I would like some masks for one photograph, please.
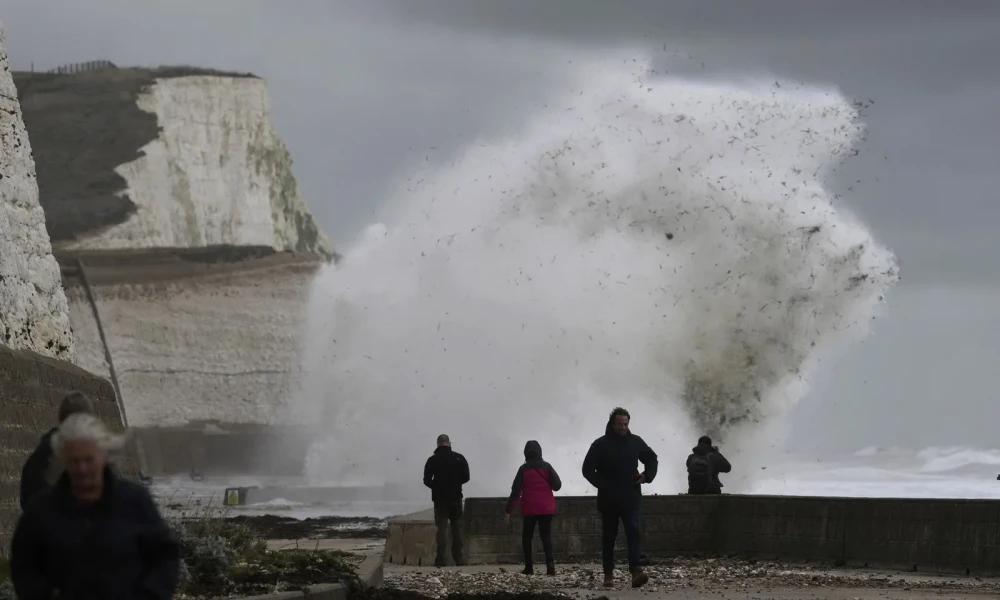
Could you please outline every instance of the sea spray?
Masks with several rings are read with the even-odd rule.
[[[609,409],[621,404],[633,412],[633,428],[660,453],[660,476],[650,491],[670,493],[682,490],[684,457],[699,435],[709,432],[725,444],[735,464],[749,470],[759,448],[774,443],[766,426],[806,393],[815,363],[849,340],[863,338],[883,293],[898,278],[893,256],[835,202],[823,183],[843,157],[853,154],[862,133],[857,107],[833,91],[768,81],[733,84],[652,76],[642,61],[579,64],[579,88],[550,103],[510,137],[475,142],[452,165],[429,168],[404,181],[388,203],[381,223],[370,228],[338,265],[325,268],[316,278],[311,303],[300,404],[329,434],[314,445],[306,470],[315,482],[347,483],[416,482],[437,434],[447,432],[472,465],[474,491],[498,493],[510,483],[525,439],[539,439],[547,458],[564,473],[567,493],[589,491],[579,474],[579,463],[591,440],[602,434]]]

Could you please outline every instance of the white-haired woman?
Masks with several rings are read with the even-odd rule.
[[[133,599],[170,600],[178,582],[180,564],[179,547],[144,486],[117,477],[107,463],[109,451],[121,447],[123,439],[111,433],[97,417],[87,414],[75,414],[62,423],[52,440],[54,454],[65,468],[56,485],[30,499],[16,527],[12,543],[10,565],[11,575],[19,600],[129,600]]]

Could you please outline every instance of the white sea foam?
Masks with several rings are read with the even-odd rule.
[[[525,439],[539,439],[548,459],[563,467],[567,493],[588,491],[578,472],[582,453],[603,430],[610,408],[622,404],[634,414],[633,426],[665,459],[651,491],[676,491],[682,479],[683,458],[700,434],[710,433],[752,465],[780,433],[782,413],[805,394],[817,362],[865,335],[882,295],[898,277],[893,255],[835,202],[825,183],[833,167],[855,151],[863,132],[857,107],[832,90],[774,82],[701,82],[651,76],[646,62],[609,60],[576,65],[579,87],[552,101],[516,133],[472,144],[452,165],[419,171],[398,187],[380,223],[371,227],[339,265],[322,270],[313,287],[300,402],[330,434],[314,446],[306,469],[314,480],[332,481],[380,478],[390,482],[416,480],[438,433],[447,432],[472,465],[474,490],[502,491],[515,471]],[[752,488],[753,477],[726,489]]]

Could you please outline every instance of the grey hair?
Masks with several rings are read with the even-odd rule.
[[[125,442],[124,436],[112,433],[100,419],[92,414],[82,413],[77,413],[70,416],[61,424],[52,438],[52,448],[55,455],[61,461],[64,456],[66,442],[77,440],[94,440],[102,450],[109,452],[121,449]]]

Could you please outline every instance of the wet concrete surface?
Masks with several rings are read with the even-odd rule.
[[[366,556],[371,555],[381,555],[384,549],[385,539],[271,539],[266,542],[269,549],[274,550],[298,549],[305,550],[337,550]]]

